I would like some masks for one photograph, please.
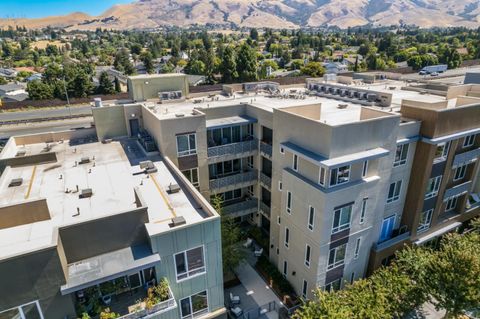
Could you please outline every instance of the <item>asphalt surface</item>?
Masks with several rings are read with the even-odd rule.
[[[63,131],[83,127],[90,127],[93,121],[93,117],[83,117],[78,119],[65,120],[61,121],[51,121],[39,123],[32,123],[17,125],[6,125],[0,126],[0,139],[6,139],[12,136],[21,135],[34,134],[39,133],[50,132]]]
[[[90,104],[84,106],[80,106],[60,108],[39,110],[10,112],[6,112],[0,113],[0,121],[13,120],[24,120],[42,118],[57,117],[73,115],[91,115],[92,113]]]
[[[469,67],[456,69],[448,70],[443,73],[441,73],[437,76],[423,75],[419,75],[418,73],[406,74],[402,76],[403,81],[404,80],[429,80],[443,78],[462,76],[466,74],[468,72],[480,72],[480,66],[476,66],[472,67]]]

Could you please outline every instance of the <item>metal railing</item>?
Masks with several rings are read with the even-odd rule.
[[[457,154],[455,156],[452,164],[452,168],[454,168],[464,164],[467,164],[471,162],[476,160],[480,155],[480,148],[478,148],[463,153]]]
[[[272,149],[272,145],[264,142],[261,142],[260,145],[260,151],[264,154],[271,158],[272,156],[273,151]]]
[[[232,175],[216,179],[210,180],[209,186],[211,190],[218,189],[241,184],[248,184],[257,181],[258,177],[258,172],[254,169],[251,170]]]
[[[444,200],[446,200],[451,197],[456,196],[458,196],[465,193],[469,191],[470,188],[472,183],[471,181],[467,181],[467,182],[457,185],[446,190],[444,194]]]
[[[266,187],[270,189],[271,187],[272,182],[271,177],[267,176],[265,173],[261,172],[260,173],[260,182],[266,186]]]
[[[227,215],[234,217],[238,217],[246,215],[257,212],[258,208],[258,199],[253,197],[240,202],[233,204],[224,206],[222,209],[222,212]]]
[[[119,319],[137,319],[142,318],[156,314],[159,314],[166,311],[173,309],[177,307],[177,303],[169,286],[169,296],[170,298],[164,301],[160,302],[156,304],[151,308],[150,309],[144,308],[132,313],[127,314],[119,317]]]
[[[258,151],[258,141],[255,137],[253,139],[236,143],[227,144],[219,146],[209,147],[207,150],[208,158],[217,157],[235,154],[249,153],[251,152]]]
[[[275,311],[276,311],[278,307],[275,301],[271,301],[271,302],[256,308],[247,310],[241,315],[241,318],[246,319],[256,319],[261,317],[270,312]]]
[[[264,202],[260,201],[260,211],[270,219],[271,209],[269,206],[267,206]]]
[[[403,233],[392,238],[383,242],[374,244],[372,248],[376,251],[380,251],[391,246],[401,242],[409,238],[410,236],[410,231],[406,231],[408,232]]]

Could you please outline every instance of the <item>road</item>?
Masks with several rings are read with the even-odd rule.
[[[32,134],[46,132],[62,131],[82,127],[88,127],[92,125],[93,119],[92,117],[84,117],[82,118],[69,120],[55,121],[51,121],[39,123],[32,123],[17,125],[6,125],[0,126],[0,139],[5,139],[11,136],[20,135]]]
[[[429,75],[420,75],[417,73],[410,74],[406,74],[402,76],[402,80],[428,80],[441,78],[445,78],[463,76],[468,72],[480,72],[480,66],[472,66],[474,67],[469,67],[449,70],[445,71],[445,72],[433,77]]]
[[[82,106],[77,106],[69,108],[67,107],[63,108],[59,108],[27,111],[10,112],[6,112],[0,113],[0,121],[13,120],[24,120],[40,118],[59,117],[63,116],[76,115],[91,115],[92,113],[90,105],[86,105]]]

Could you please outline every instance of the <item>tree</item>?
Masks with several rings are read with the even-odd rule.
[[[256,41],[258,40],[258,36],[259,36],[258,32],[256,28],[252,28],[250,31],[250,37],[251,39]]]
[[[118,51],[115,56],[114,63],[114,68],[118,70],[125,73],[127,75],[131,75],[135,73],[135,69],[132,63],[131,64],[129,53],[127,49],[123,48]]]
[[[26,91],[27,91],[31,100],[37,100],[52,99],[53,97],[53,89],[50,85],[39,80],[36,80],[28,82]]]
[[[97,91],[101,94],[113,94],[115,93],[115,89],[113,83],[111,82],[107,72],[106,73],[105,71],[101,73],[99,79],[99,85],[97,89]]]
[[[255,50],[247,44],[245,43],[240,46],[237,57],[237,70],[240,80],[244,82],[253,81],[258,80],[257,67],[257,56]]]
[[[120,82],[118,78],[119,77],[115,77],[114,84],[115,88],[115,92],[121,92],[121,87]]]
[[[320,62],[308,62],[305,66],[300,69],[302,74],[307,75],[313,77],[322,77],[325,73],[325,69]]]
[[[72,80],[68,84],[68,90],[70,95],[76,97],[88,97],[92,93],[93,89],[93,84],[91,79],[89,75],[86,71],[82,69],[78,69]]]
[[[222,82],[227,83],[231,83],[235,81],[238,77],[236,61],[236,54],[235,49],[231,46],[226,46],[224,49],[223,54],[220,65],[220,72],[222,75]]]
[[[140,55],[141,62],[142,61],[147,72],[147,73],[151,74],[154,73],[155,69],[154,70],[153,58],[152,54],[148,51],[144,52]]]
[[[222,249],[222,258],[223,270],[224,274],[232,271],[242,261],[244,257],[244,253],[240,245],[241,236],[240,229],[232,217],[227,215],[223,213],[223,199],[217,195],[213,197],[212,202],[213,207],[221,216],[221,227]]]

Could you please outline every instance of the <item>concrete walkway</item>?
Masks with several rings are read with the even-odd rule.
[[[281,301],[253,268],[250,264],[244,261],[234,270],[242,284],[246,289],[248,295],[254,299],[257,304],[261,306],[269,303],[273,301],[277,304],[277,308],[280,304],[281,306]],[[278,313],[275,311],[265,314],[269,319],[278,318]]]

